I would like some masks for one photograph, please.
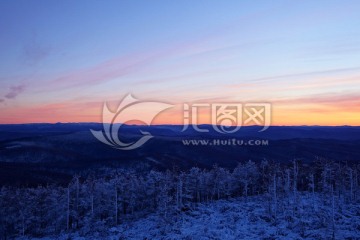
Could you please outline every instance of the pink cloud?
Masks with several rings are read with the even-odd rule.
[[[195,54],[204,54],[213,51],[217,51],[219,47],[207,46],[204,44],[212,38],[216,38],[217,34],[209,34],[209,35],[188,41],[180,42],[171,46],[165,46],[159,49],[150,49],[152,50],[138,52],[123,56],[120,56],[83,69],[78,69],[74,71],[66,73],[54,78],[45,86],[45,90],[54,90],[93,85],[100,84],[114,79],[123,77],[133,73],[138,72],[157,62],[175,57],[178,58],[186,56],[190,57]],[[149,79],[139,83],[147,83],[167,81],[168,79]],[[174,80],[178,79],[174,76]]]
[[[319,71],[307,72],[291,74],[274,76],[257,78],[253,79],[250,79],[245,82],[244,82],[237,84],[231,84],[227,86],[231,88],[236,87],[252,86],[256,86],[260,83],[268,83],[272,84],[274,81],[278,81],[280,80],[288,82],[290,78],[291,79],[309,77],[318,77],[327,76],[330,74],[332,75],[342,73],[350,73],[354,72],[356,73],[360,71],[360,67],[355,67],[353,68],[344,68],[334,69]],[[338,81],[337,78],[336,81]]]
[[[329,93],[327,94],[306,96],[298,98],[278,99],[279,100],[269,101],[279,108],[287,108],[292,109],[295,111],[300,108],[304,109],[308,112],[327,112],[331,113],[338,112],[348,112],[357,113],[360,106],[360,94],[341,94]]]

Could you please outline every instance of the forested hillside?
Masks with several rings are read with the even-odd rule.
[[[186,224],[197,223],[199,228],[218,239],[228,231],[233,232],[232,236],[241,236],[241,226],[245,224],[249,228],[260,227],[264,233],[258,232],[257,235],[271,240],[276,236],[294,236],[304,238],[329,238],[338,239],[347,236],[351,239],[360,234],[359,210],[360,196],[359,177],[360,165],[326,161],[319,158],[312,166],[294,160],[290,165],[264,161],[258,164],[251,161],[238,165],[233,171],[215,166],[210,170],[195,168],[185,171],[175,169],[162,172],[152,171],[145,175],[130,172],[114,171],[101,178],[75,176],[68,186],[50,185],[18,188],[2,187],[0,193],[0,239],[9,239],[20,237],[69,236],[102,236],[102,238],[114,236],[130,239],[158,238],[173,234],[173,239],[177,239],[176,233],[183,228],[192,231]],[[224,228],[214,233],[210,226],[207,231],[199,222],[199,218],[215,214],[216,227]],[[141,224],[144,229],[150,226],[155,227],[149,231],[142,230],[135,234]]]

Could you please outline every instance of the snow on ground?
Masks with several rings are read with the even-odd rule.
[[[323,204],[318,198],[315,203],[311,197],[306,195],[301,197],[299,204],[300,206],[294,214],[292,204],[278,204],[277,221],[269,217],[268,208],[269,204],[264,197],[250,197],[246,202],[245,198],[229,200],[221,200],[206,204],[199,204],[191,210],[175,213],[168,213],[165,218],[163,214],[157,213],[151,214],[144,218],[131,222],[122,224],[118,227],[110,229],[107,237],[99,234],[95,234],[91,237],[80,237],[75,234],[60,237],[56,239],[115,239],[183,239],[187,240],[194,239],[198,240],[213,239],[288,239],[332,239],[333,230],[332,226],[332,208]],[[342,209],[337,209],[335,216],[335,239],[360,239],[360,205],[348,205]]]

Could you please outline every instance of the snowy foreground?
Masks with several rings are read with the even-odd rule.
[[[151,214],[138,220],[122,224],[118,227],[109,229],[108,233],[104,235],[99,233],[89,237],[80,237],[79,234],[63,235],[52,238],[42,238],[42,240],[49,239],[170,239],[360,239],[360,206],[347,204],[345,209],[338,208],[334,214],[332,207],[322,203],[321,199],[307,194],[299,197],[299,208],[293,208],[291,204],[279,204],[276,219],[268,217],[268,206],[273,207],[272,205],[267,203],[264,196],[249,197],[247,201],[243,198],[228,200],[220,200],[205,204],[199,204],[190,209],[176,213],[168,214],[168,216],[158,213]],[[334,226],[332,221],[334,216]]]

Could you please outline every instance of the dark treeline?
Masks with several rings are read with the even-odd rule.
[[[77,176],[66,186],[58,186],[54,185],[29,188],[2,187],[0,193],[0,239],[9,239],[19,236],[39,237],[77,231],[85,235],[94,232],[103,232],[107,229],[156,211],[165,219],[185,211],[190,211],[199,203],[205,203],[220,199],[242,197],[246,201],[249,196],[260,195],[264,198],[264,206],[267,210],[268,219],[276,224],[277,215],[282,214],[282,209],[285,204],[292,209],[290,217],[295,217],[298,212],[299,196],[305,194],[314,199],[320,196],[323,205],[327,205],[333,209],[332,224],[334,224],[334,209],[359,202],[359,178],[360,166],[319,160],[310,166],[294,161],[288,166],[263,161],[257,164],[251,161],[239,164],[233,171],[215,166],[209,170],[194,168],[184,172],[177,170],[161,172],[153,171],[146,174],[140,174],[125,172],[112,173],[107,176],[99,178],[91,177],[84,178]]]

